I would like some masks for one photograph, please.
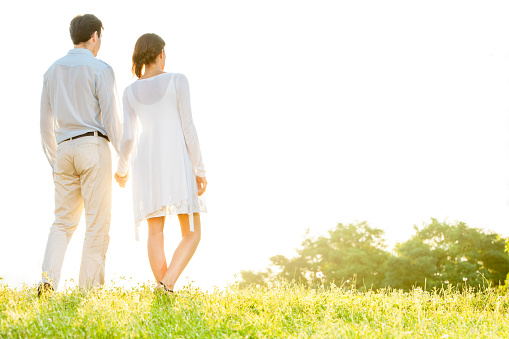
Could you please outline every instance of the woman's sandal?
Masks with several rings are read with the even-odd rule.
[[[162,287],[166,293],[173,295],[174,291],[170,289],[161,281],[159,281],[159,283]]]

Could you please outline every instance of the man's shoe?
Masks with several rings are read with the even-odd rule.
[[[54,291],[53,287],[49,283],[45,282],[43,283],[41,283],[38,287],[38,296],[41,297],[41,296],[49,293]]]

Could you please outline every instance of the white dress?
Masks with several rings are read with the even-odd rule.
[[[193,213],[207,212],[204,198],[198,196],[196,176],[205,177],[205,171],[196,130],[192,119],[188,80],[183,74],[165,73],[150,78],[137,80],[125,89],[123,96],[124,127],[117,172],[122,177],[128,172],[129,157],[131,157],[131,167],[132,193],[136,240],[140,240],[138,229],[141,221],[153,217],[178,214],[188,214],[190,218],[190,229],[194,231]]]

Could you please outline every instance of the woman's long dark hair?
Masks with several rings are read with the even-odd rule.
[[[142,75],[143,67],[152,63],[155,61],[157,56],[161,53],[165,46],[165,43],[163,39],[157,35],[153,33],[146,33],[139,37],[135,45],[135,46],[132,58],[132,72],[136,77],[140,78]]]

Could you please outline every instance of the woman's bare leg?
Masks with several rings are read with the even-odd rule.
[[[182,239],[174,253],[170,264],[166,272],[162,281],[170,290],[174,290],[174,285],[194,254],[197,248],[201,238],[201,228],[200,213],[193,213],[194,223],[194,232],[190,232],[189,217],[187,214],[178,214],[182,235]]]
[[[147,219],[148,225],[148,232],[147,249],[150,265],[156,281],[161,281],[166,273],[167,266],[164,249],[164,236],[163,231],[164,227],[165,217],[156,217]]]

